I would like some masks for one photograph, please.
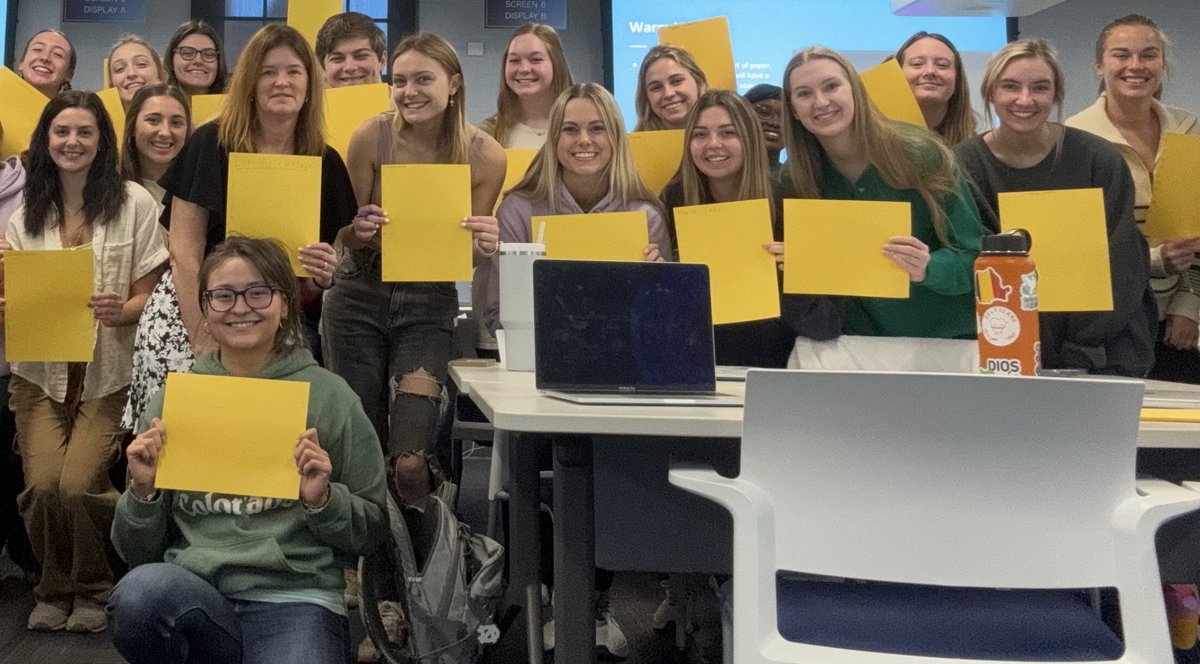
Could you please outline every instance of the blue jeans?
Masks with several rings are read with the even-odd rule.
[[[453,328],[458,309],[457,290],[452,282],[381,283],[379,254],[372,249],[346,251],[338,268],[334,287],[325,295],[321,325],[326,367],[346,380],[360,398],[365,411],[375,427],[388,458],[404,452],[427,450],[435,437],[443,396],[405,390],[403,378],[422,369],[432,377],[439,392],[447,379],[448,364],[454,350]]]
[[[252,664],[333,663],[350,661],[350,631],[347,619],[315,604],[299,603],[272,603],[229,600],[203,579],[178,565],[167,563],[153,563],[135,567],[115,587],[107,605],[109,628],[115,648],[130,664],[196,664],[212,662]]]

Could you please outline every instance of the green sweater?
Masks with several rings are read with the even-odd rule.
[[[159,561],[177,564],[205,579],[225,596],[251,591],[319,589],[336,591],[344,586],[341,557],[365,553],[387,536],[385,469],[380,444],[357,396],[340,377],[317,366],[308,349],[294,349],[275,359],[263,372],[262,378],[302,381],[310,383],[307,426],[317,429],[320,446],[329,453],[332,465],[330,502],[321,511],[309,513],[299,501],[163,490],[150,502],[137,501],[127,489],[118,501],[112,528],[112,542],[122,558],[132,566]],[[213,352],[196,362],[194,374],[228,375]],[[148,429],[150,419],[161,415],[165,388],[149,403],[138,430]]]

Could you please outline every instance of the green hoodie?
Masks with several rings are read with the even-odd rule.
[[[308,349],[294,349],[275,359],[263,372],[262,378],[301,381],[310,383],[307,426],[317,429],[320,444],[332,461],[331,496],[327,506],[314,514],[305,510],[299,501],[163,490],[150,502],[139,501],[126,490],[118,501],[112,529],[112,541],[120,556],[132,566],[159,561],[177,564],[205,579],[225,596],[260,590],[341,589],[344,585],[341,557],[366,553],[387,536],[385,467],[378,438],[357,397],[343,379],[317,365]],[[198,360],[191,371],[198,374],[228,375],[213,352]],[[152,399],[144,414],[138,431],[148,429],[150,419],[162,413],[165,388]]]

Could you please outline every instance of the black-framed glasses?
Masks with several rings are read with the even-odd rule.
[[[215,312],[225,312],[231,310],[236,304],[237,299],[241,297],[251,309],[258,310],[267,308],[272,304],[275,294],[279,289],[263,285],[256,285],[240,291],[226,288],[217,288],[204,291],[204,297],[210,309]]]
[[[196,49],[192,47],[183,46],[176,48],[174,52],[186,61],[192,61],[198,54],[204,62],[212,63],[216,61],[219,53],[217,49],[211,48],[201,49]]]

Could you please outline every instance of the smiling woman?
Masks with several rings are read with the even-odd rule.
[[[948,38],[940,34],[923,32],[914,33],[897,51],[896,58],[904,72],[925,118],[927,127],[942,136],[951,147],[975,135],[977,123],[971,105],[965,68],[958,50]]]
[[[227,73],[225,55],[219,35],[210,25],[201,20],[193,19],[181,25],[172,37],[165,52],[168,64],[167,71],[167,82],[180,87],[189,97],[194,94],[212,94],[225,92]]]
[[[638,122],[632,131],[642,131],[668,129],[682,129],[686,122],[688,112],[700,94],[707,90],[707,77],[693,57],[687,50],[671,45],[658,45],[648,51],[641,64],[635,100]]]
[[[127,113],[134,94],[142,87],[164,82],[165,73],[160,57],[142,37],[134,35],[127,35],[120,38],[111,49],[108,60],[109,74],[112,87],[116,88]]]
[[[73,46],[65,34],[57,30],[47,29],[36,33],[27,43],[21,59],[16,68],[16,72],[29,83],[48,97],[52,97],[59,92],[70,88],[70,81],[75,71],[77,56]]]
[[[497,100],[497,113],[480,123],[480,128],[494,137],[506,148],[538,149],[545,141],[551,105],[560,93],[572,84],[572,78],[559,36],[552,27],[542,24],[529,23],[515,29],[506,48],[500,71],[500,88]]]

